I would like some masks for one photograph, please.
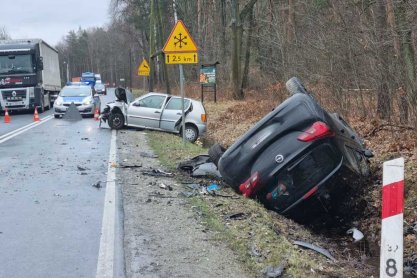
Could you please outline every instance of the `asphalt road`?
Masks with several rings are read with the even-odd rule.
[[[103,211],[106,211],[104,198],[108,195],[106,185],[109,166],[109,153],[112,134],[110,129],[100,128],[94,119],[86,118],[77,122],[70,122],[51,117],[52,110],[41,114],[41,123],[33,125],[32,114],[24,114],[12,115],[11,124],[5,124],[0,116],[0,273],[0,277],[95,277],[103,247],[102,233],[106,234],[103,224],[107,216],[103,217]],[[109,90],[109,94],[101,97],[102,107],[114,98],[114,90]],[[116,220],[113,225],[117,231],[119,223],[117,219],[120,208],[118,204],[109,204],[117,207]],[[91,186],[99,181],[103,187],[99,189]],[[112,251],[115,246],[114,241],[109,243]],[[116,262],[115,267],[122,265]]]

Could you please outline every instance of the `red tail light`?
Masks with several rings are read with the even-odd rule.
[[[316,186],[314,187],[307,192],[303,197],[304,200],[308,198],[318,191],[318,186]]]
[[[308,142],[328,137],[334,136],[335,134],[326,124],[320,121],[316,122],[309,128],[300,135],[297,139],[304,142]]]
[[[259,172],[255,172],[250,178],[239,186],[239,189],[242,194],[246,197],[250,197],[256,190],[257,188],[260,184]]]

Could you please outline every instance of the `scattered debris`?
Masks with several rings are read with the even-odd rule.
[[[236,213],[228,215],[223,218],[226,220],[242,220],[247,218],[247,214],[246,214],[242,212],[238,212],[240,213]]]
[[[209,163],[205,163],[198,166],[194,168],[191,174],[192,177],[212,177],[221,178],[221,175],[217,168],[217,167],[214,163],[210,162]]]
[[[182,196],[188,198],[198,195],[197,194],[196,192],[191,192],[187,191],[189,192],[181,192],[177,195]]]
[[[140,152],[140,156],[148,158],[158,158],[158,156],[156,155],[145,152]]]
[[[185,186],[193,190],[199,190],[201,189],[201,185],[199,184],[195,184],[196,183],[192,184],[188,184]]]
[[[82,139],[80,140],[89,141],[89,138],[87,137],[83,137],[85,138],[80,138]]]
[[[166,185],[163,183],[161,183],[159,187],[166,190],[172,191],[173,189],[170,185]]]
[[[264,274],[266,278],[275,278],[280,277],[284,270],[284,266],[280,265],[278,266],[270,266],[264,269],[263,274]]]
[[[261,257],[262,255],[261,253],[256,246],[251,246],[251,248],[249,254],[250,256],[255,257]]]
[[[293,244],[307,248],[308,248],[317,252],[321,254],[334,261],[336,261],[336,260],[330,253],[330,252],[325,249],[318,246],[316,246],[310,243],[303,241],[293,241]]]
[[[212,185],[207,186],[207,191],[215,191],[220,190],[219,186],[215,184],[210,184]]]
[[[410,256],[404,258],[404,272],[408,274],[410,274],[414,276],[417,276],[417,253]]]
[[[167,177],[174,177],[174,174],[172,173],[166,172],[159,169],[152,169],[150,170],[143,170],[142,173],[144,175],[152,176]]]
[[[181,161],[178,165],[178,169],[191,173],[194,169],[196,167],[199,165],[210,162],[210,159],[208,155],[201,155],[194,157],[189,160],[182,162]]]
[[[97,181],[97,182],[92,184],[92,186],[98,189],[102,188],[101,183],[101,181]]]
[[[118,165],[120,166],[116,166],[116,168],[138,168],[142,167],[142,164],[138,165],[135,164],[131,165],[123,164]]]
[[[364,235],[361,231],[356,228],[352,228],[350,229],[345,233],[350,234],[352,234],[353,240],[354,238],[354,243],[361,241],[364,237]]]
[[[83,171],[90,170],[90,169],[86,167],[82,167],[78,165],[77,168],[79,171]]]

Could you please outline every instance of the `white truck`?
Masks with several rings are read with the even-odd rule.
[[[37,107],[41,112],[52,107],[55,100],[61,88],[61,80],[58,54],[57,50],[40,39],[24,39],[20,40],[0,40],[0,112],[4,112],[5,108],[9,110],[28,110]]]

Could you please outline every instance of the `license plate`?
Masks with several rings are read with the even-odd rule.
[[[12,101],[19,101],[23,99],[20,97],[7,97],[7,100]]]

